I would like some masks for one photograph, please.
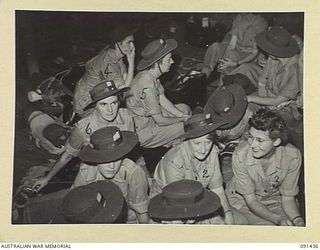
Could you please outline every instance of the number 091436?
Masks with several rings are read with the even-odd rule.
[[[304,244],[300,244],[300,248],[305,249],[310,249],[310,248],[314,249],[318,249],[319,248],[318,244],[312,243],[308,244],[306,243],[302,243]]]

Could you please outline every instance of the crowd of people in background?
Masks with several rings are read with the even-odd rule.
[[[293,35],[281,26],[270,26],[260,14],[240,13],[233,19],[232,26],[221,43],[212,43],[207,49],[203,61],[202,73],[209,79],[212,74],[220,74],[215,80],[216,90],[211,94],[201,112],[194,112],[186,103],[173,104],[166,95],[160,77],[169,71],[174,62],[172,54],[179,44],[173,39],[156,39],[148,43],[141,53],[141,59],[135,66],[135,35],[139,27],[131,24],[117,26],[111,33],[112,41],[94,57],[86,62],[85,73],[76,84],[73,101],[73,108],[78,120],[70,129],[55,118],[29,107],[27,117],[32,133],[38,145],[58,157],[48,174],[33,181],[31,189],[35,192],[41,191],[59,171],[73,159],[79,157],[81,161],[77,175],[69,192],[61,198],[61,212],[67,223],[131,223],[259,225],[306,226],[296,198],[299,193],[298,182],[302,166],[302,158],[300,150],[289,142],[288,127],[302,117],[303,77],[303,46],[301,38]],[[232,157],[232,177],[225,179],[219,158],[226,150]],[[145,153],[160,147],[166,149],[154,168],[150,167]],[[55,142],[49,139],[48,134],[55,135]]]

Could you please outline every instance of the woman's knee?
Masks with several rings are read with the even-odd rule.
[[[192,112],[189,106],[185,104],[181,103],[175,105],[177,108],[178,109],[185,115],[191,115],[192,113]]]

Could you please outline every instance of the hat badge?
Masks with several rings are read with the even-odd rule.
[[[115,142],[120,139],[120,135],[118,130],[113,136],[113,141]]]
[[[230,109],[230,107],[225,107],[223,110],[225,113],[229,111]]]

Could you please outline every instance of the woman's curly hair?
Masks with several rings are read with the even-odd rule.
[[[286,145],[288,142],[288,130],[286,125],[284,121],[281,117],[280,115],[273,111],[265,108],[263,108],[259,110],[249,119],[249,123],[250,127],[254,127],[255,129],[263,131],[267,131],[269,132],[269,136],[272,140],[276,140],[278,137],[281,141],[281,145]]]

